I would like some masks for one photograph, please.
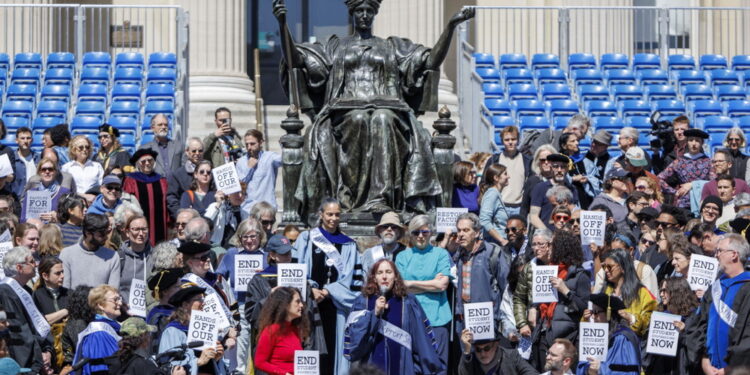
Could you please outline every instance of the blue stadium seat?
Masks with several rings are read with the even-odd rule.
[[[30,102],[26,101],[6,101],[3,105],[2,110],[2,114],[3,118],[8,117],[20,117],[28,119],[29,123],[32,117],[33,111],[33,106]]]
[[[498,70],[494,68],[482,67],[476,67],[476,73],[483,79],[484,83],[500,83],[500,75]]]
[[[692,113],[694,119],[710,116],[721,116],[724,114],[724,110],[720,102],[715,100],[696,100],[688,103],[688,109],[690,113]]]
[[[643,131],[639,132],[639,137],[637,145],[643,148],[650,145],[650,136],[649,132]]]
[[[736,71],[750,70],[750,55],[737,55],[732,57],[732,69]]]
[[[651,113],[651,108],[647,101],[641,100],[623,100],[618,102],[618,109],[622,117],[624,118],[636,116],[649,116]]]
[[[737,121],[737,126],[738,126],[746,132],[750,131],[750,115],[746,116],[743,116],[736,119]]]
[[[15,55],[14,62],[14,69],[25,68],[29,68],[41,70],[42,68],[42,58],[41,54],[37,53],[19,53]]]
[[[579,141],[579,148],[580,152],[584,154],[590,149],[591,145],[591,139],[587,137],[588,138],[584,138]]]
[[[600,69],[604,71],[604,70],[615,69],[626,69],[630,67],[629,58],[626,54],[612,53],[606,53],[601,56],[600,61]]]
[[[111,93],[112,103],[119,101],[127,101],[140,103],[141,99],[141,91],[140,86],[132,84],[122,84],[118,83],[114,85]]]
[[[604,82],[603,77],[601,71],[594,69],[578,69],[571,72],[571,77],[576,87],[583,85],[602,85]]]
[[[640,131],[648,130],[652,128],[648,116],[630,116],[625,118],[625,125],[638,129]]]
[[[569,86],[565,84],[545,84],[541,86],[541,96],[544,101],[552,100],[557,99],[572,99],[572,94]]]
[[[519,121],[519,127],[521,131],[532,129],[537,129],[542,130],[550,128],[550,124],[547,118],[543,116],[522,116]]]
[[[492,116],[492,120],[491,121],[495,129],[498,130],[508,126],[511,126],[516,124],[514,119],[510,116]]]
[[[664,116],[677,116],[685,114],[686,110],[684,103],[682,101],[674,100],[655,100],[652,104],[652,111],[658,111]]]
[[[146,104],[144,110],[144,115],[146,116],[158,114],[164,114],[168,117],[171,123],[174,112],[174,103],[167,101],[151,101]]]
[[[715,87],[721,85],[741,85],[741,74],[733,70],[723,69],[716,69],[708,72],[710,77],[711,85]]]
[[[13,70],[11,77],[11,84],[28,84],[39,85],[40,79],[40,73],[39,69],[31,68],[19,68]]]
[[[513,84],[533,84],[534,82],[532,71],[528,69],[520,68],[511,68],[502,71],[503,79],[506,86]]]
[[[643,86],[648,85],[652,85],[656,84],[663,85],[669,84],[669,80],[667,72],[659,69],[644,69],[638,71],[636,76],[637,76],[639,83]]]
[[[747,98],[747,94],[745,90],[741,86],[731,85],[722,85],[714,87],[714,92],[717,99],[721,101],[738,100],[744,100]]]
[[[4,69],[6,72],[10,70],[11,66],[10,65],[10,58],[8,54],[6,53],[0,53],[0,69]]]
[[[83,69],[90,68],[100,68],[105,69],[108,71],[110,70],[112,61],[111,55],[107,52],[88,52],[83,55],[82,65]]]
[[[145,62],[144,57],[141,53],[135,52],[124,52],[122,53],[118,53],[115,58],[115,69],[126,68],[134,68],[139,69],[143,71],[145,67]]]
[[[141,87],[143,83],[143,71],[139,68],[116,68],[113,79],[114,83],[128,84],[137,85]]]
[[[725,105],[725,113],[728,117],[735,118],[746,116],[750,116],[750,101],[744,100],[731,100],[723,104]]]
[[[590,100],[609,100],[610,98],[609,91],[605,86],[601,85],[583,85],[577,88],[579,100],[584,103]]]
[[[82,85],[87,84],[93,84],[104,85],[108,87],[110,79],[109,74],[109,70],[104,68],[98,67],[85,67],[81,72],[80,81]]]
[[[502,85],[495,83],[483,83],[482,90],[485,94],[485,98],[504,98],[505,96]]]
[[[611,86],[611,90],[612,98],[617,102],[624,100],[639,100],[643,99],[643,90],[639,86],[631,85],[615,85]]]
[[[527,68],[528,66],[525,54],[501,54],[498,61],[499,63],[499,67],[501,71],[508,69],[515,68]]]
[[[512,84],[508,86],[508,99],[511,101],[515,100],[530,99],[538,99],[538,93],[536,87],[532,84]]]
[[[85,134],[98,134],[98,128],[103,124],[103,120],[101,118],[93,116],[77,116],[73,118],[70,124],[70,131],[73,136],[78,135]]]
[[[573,116],[558,116],[560,117],[555,117],[553,121],[553,125],[555,130],[561,130],[567,127],[567,125],[570,120]]]
[[[674,87],[670,85],[648,85],[644,87],[644,91],[647,100],[651,103],[657,100],[677,100],[677,95],[676,91]]]
[[[695,70],[677,70],[672,73],[672,82],[676,83],[678,87],[690,84],[707,84],[706,74],[704,72]]]
[[[165,100],[174,102],[175,98],[175,89],[174,85],[168,84],[152,84],[148,85],[145,93],[146,103],[154,100]]]
[[[135,151],[136,147],[136,137],[134,134],[122,133],[122,131],[119,139],[120,143],[128,152],[132,154]]]
[[[138,144],[139,147],[152,141],[154,138],[153,134],[149,132],[145,132],[147,133],[143,133],[139,138],[140,138],[140,142]]]
[[[661,62],[659,56],[654,54],[646,53],[639,53],[634,55],[632,64],[632,68],[635,72],[645,69],[661,69]]]
[[[63,120],[67,118],[68,106],[66,102],[62,101],[50,100],[39,102],[39,106],[37,108],[37,118],[48,117],[54,117],[63,118]]]
[[[96,101],[82,101],[77,104],[75,109],[75,113],[76,117],[81,116],[87,116],[98,117],[103,121],[105,117],[106,107],[104,103]]]
[[[702,100],[714,100],[713,92],[709,86],[702,84],[689,84],[681,87],[681,93],[685,101]]]
[[[547,113],[549,113],[549,117],[554,120],[559,117],[568,117],[576,115],[581,112],[578,107],[578,102],[571,100],[560,99],[558,100],[550,100],[545,104],[547,108]]]
[[[599,116],[614,117],[618,116],[617,107],[614,102],[603,100],[592,100],[585,103],[584,108],[585,111],[589,117]]]
[[[136,102],[126,101],[120,101],[116,102],[113,102],[110,108],[110,119],[116,117],[128,117],[132,118],[137,122],[140,116],[140,104]]]
[[[725,132],[735,126],[735,122],[731,118],[723,116],[708,116],[697,121],[697,125],[699,125],[699,127],[702,122],[702,127],[706,132],[710,133],[721,132]],[[723,141],[725,134],[720,134]]]
[[[611,133],[619,133],[620,129],[624,128],[624,122],[617,117],[605,117],[600,116],[592,118],[594,129],[597,131],[602,130],[606,130]]]
[[[510,116],[512,113],[511,105],[507,100],[501,99],[485,99],[484,104],[487,108],[491,115],[499,115]]]
[[[16,130],[22,127],[30,127],[31,123],[31,119],[28,117],[22,117],[8,116],[2,115],[2,119],[5,125],[7,131],[15,133]]]
[[[593,54],[586,53],[575,53],[568,56],[568,70],[571,71],[579,69],[592,69],[596,68],[596,60]]]
[[[612,87],[614,85],[636,85],[636,80],[635,75],[633,71],[629,69],[611,69],[604,72],[604,77],[606,81],[608,86]]]
[[[537,116],[545,116],[546,111],[545,106],[543,102],[538,100],[520,100],[513,102],[512,106],[515,118],[520,120],[522,118],[528,116],[534,117]]]
[[[40,97],[40,101],[53,100],[58,100],[63,101],[66,103],[70,103],[71,87],[66,85],[44,85],[41,91]]]
[[[84,84],[79,86],[78,93],[78,102],[89,101],[95,101],[107,104],[107,88],[105,85],[95,84]]]
[[[494,55],[487,53],[474,53],[473,55],[475,59],[475,67],[483,67],[496,68],[496,65]]]
[[[699,66],[701,70],[726,69],[727,69],[728,65],[727,58],[724,56],[716,54],[705,54],[699,57]]]
[[[531,62],[531,66],[532,70],[536,71],[540,69],[559,69],[560,65],[560,60],[557,55],[551,54],[537,53],[532,56]]]
[[[675,70],[695,70],[696,66],[693,56],[689,55],[669,55],[667,61],[668,70],[670,73]]]
[[[565,73],[563,70],[555,68],[543,68],[535,71],[535,75],[538,82],[538,85],[558,83],[561,84],[567,84],[567,78]]]
[[[710,150],[709,152],[709,156],[712,156],[716,149],[723,147],[723,140],[725,135],[715,131],[722,131],[725,129],[712,129],[712,133],[709,133],[709,138],[706,142]]]
[[[72,53],[68,52],[53,52],[55,53],[50,53],[47,57],[46,69],[59,69],[57,68],[75,70],[75,57]]]
[[[149,70],[156,68],[164,68],[177,69],[177,59],[175,53],[157,52],[149,55],[148,64]]]
[[[44,84],[47,85],[65,85],[72,86],[74,78],[74,73],[72,69],[68,68],[52,68],[45,71]]]
[[[132,117],[116,116],[108,119],[107,123],[116,128],[120,131],[122,137],[125,134],[129,134],[133,136],[137,135],[137,127],[138,121]],[[132,145],[135,145],[134,140]],[[121,144],[123,144],[121,138]]]
[[[48,129],[65,122],[65,118],[57,117],[50,116],[48,117],[38,117],[34,120],[32,128],[32,132],[36,138],[36,134],[43,134],[44,130]]]
[[[37,86],[33,85],[25,84],[12,84],[7,88],[6,95],[6,100],[9,101],[19,100],[31,102],[32,106],[36,104],[37,90]]]

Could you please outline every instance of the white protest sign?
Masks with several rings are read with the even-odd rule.
[[[3,154],[1,155],[0,156],[0,177],[5,177],[10,175],[13,174],[13,169],[8,156],[7,154]]]
[[[454,234],[456,231],[456,220],[460,215],[468,212],[468,208],[436,208],[436,217],[435,221],[436,231],[439,233],[443,233],[450,229]]]
[[[579,339],[579,361],[588,361],[587,357],[592,357],[601,361],[605,360],[608,352],[609,332],[609,327],[608,323],[600,323],[580,322]]]
[[[304,301],[306,296],[307,278],[307,264],[299,264],[283,263],[278,265],[278,272],[277,285],[284,287],[292,287],[300,290],[302,300]]]
[[[261,254],[239,254],[235,256],[234,269],[234,289],[237,291],[246,291],[251,279],[258,271],[262,271],[264,264],[264,256]]]
[[[203,312],[209,313],[212,316],[216,317],[218,329],[222,331],[230,327],[230,323],[228,317],[225,315],[220,303],[219,297],[217,293],[209,293],[205,295],[204,300]]]
[[[594,243],[598,246],[603,246],[606,222],[606,213],[597,211],[581,211],[580,224],[581,244],[587,244]]]
[[[533,303],[541,303],[558,302],[558,296],[557,289],[553,287],[549,278],[558,276],[558,265],[550,266],[540,266],[538,265],[532,268],[533,272],[532,289],[532,299]]]
[[[473,340],[493,339],[495,338],[494,315],[493,302],[482,302],[480,303],[470,303],[464,304],[464,315],[465,327],[473,333]]]
[[[235,193],[241,191],[240,181],[234,163],[226,163],[218,167],[212,169],[213,176],[217,191],[221,191],[227,194]]]
[[[687,278],[689,284],[692,290],[707,290],[710,285],[715,281],[719,270],[718,262],[717,258],[694,254],[690,258],[690,263]]]
[[[146,297],[146,293],[147,285],[145,281],[137,279],[133,279],[131,283],[128,304],[129,307],[128,314],[142,317],[146,318],[147,314]]]
[[[659,312],[652,312],[648,335],[646,352],[649,353],[667,356],[676,356],[679,336],[679,332],[672,322],[681,321],[681,316]]]
[[[296,350],[294,353],[294,375],[320,375],[319,353],[318,351]]]
[[[29,190],[26,194],[26,211],[25,211],[27,219],[32,218],[39,218],[43,214],[52,211],[51,206],[52,206],[51,202],[52,200],[49,191],[45,190],[41,190],[37,191],[33,190]]]
[[[187,342],[202,341],[203,345],[195,350],[204,350],[215,346],[215,345],[218,340],[218,324],[216,314],[207,313],[202,311],[192,310],[188,330],[188,337]]]
[[[13,243],[11,242],[3,242],[1,243],[0,244],[0,264],[2,264],[4,257],[7,252],[13,248]],[[5,277],[4,272],[0,267],[0,274],[4,275]]]

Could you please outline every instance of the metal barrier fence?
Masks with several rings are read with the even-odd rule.
[[[551,53],[559,55],[562,67],[566,68],[568,55],[585,51],[598,57],[605,53],[624,53],[631,57],[637,53],[653,53],[659,55],[665,68],[667,56],[674,54],[690,54],[697,58],[703,54],[719,54],[727,56],[750,54],[750,39],[744,37],[750,30],[750,8],[702,8],[680,7],[668,8],[646,7],[501,7],[481,6],[476,8],[476,18],[459,26],[457,55],[458,63],[458,94],[461,117],[471,121],[462,121],[465,133],[469,135],[473,151],[490,151],[494,144],[488,145],[486,140],[493,140],[492,127],[484,124],[479,119],[485,117],[480,114],[482,99],[481,89],[482,81],[474,72],[472,52],[491,53],[495,55],[506,53],[522,53],[530,57],[536,53]],[[470,91],[479,89],[479,94]]]
[[[152,52],[172,52],[177,56],[177,71],[175,116],[172,133],[174,139],[184,140],[188,127],[188,80],[189,70],[188,13],[179,6],[159,5],[91,5],[69,4],[0,4],[0,31],[0,51],[13,57],[18,52],[39,52],[43,57],[52,52],[73,52],[79,67],[85,52],[102,51],[110,53],[113,63],[117,54],[121,52],[141,52],[146,59]]]

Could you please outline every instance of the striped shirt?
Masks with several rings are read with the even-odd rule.
[[[73,225],[69,223],[65,223],[60,225],[60,229],[62,234],[63,247],[68,247],[74,245],[79,242],[82,235],[82,227]]]

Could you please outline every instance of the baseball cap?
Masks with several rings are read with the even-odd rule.
[[[105,177],[104,177],[102,181],[102,185],[105,186],[111,184],[123,185],[119,177],[114,175],[109,175]]]
[[[625,156],[628,160],[630,164],[636,167],[645,167],[648,163],[646,159],[644,150],[641,148],[636,146],[634,147],[630,147],[625,154]]]
[[[136,317],[130,317],[121,324],[120,333],[126,336],[133,337],[141,336],[145,333],[152,333],[157,331],[157,327],[152,325],[147,324],[142,318]]]
[[[293,249],[290,242],[287,238],[280,234],[276,234],[269,239],[266,245],[265,250],[268,252],[273,252],[281,255],[286,254],[292,251]]]

